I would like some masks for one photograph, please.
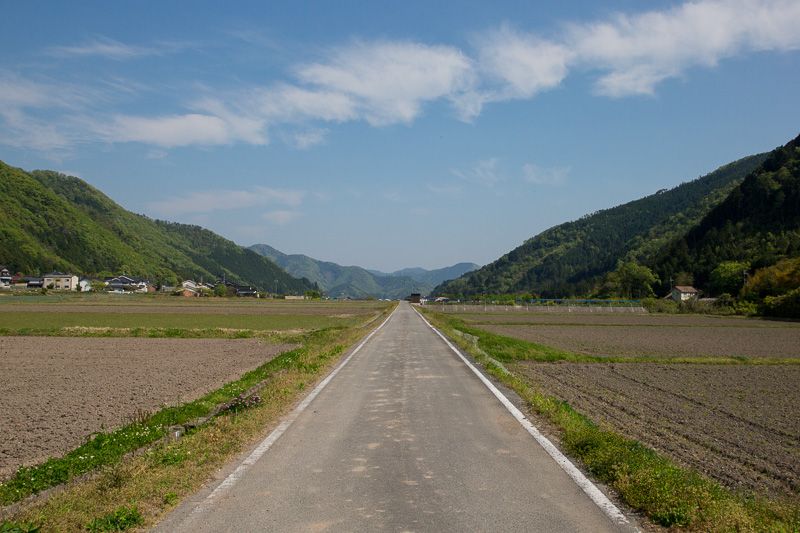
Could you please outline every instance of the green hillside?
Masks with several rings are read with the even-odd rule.
[[[317,285],[331,297],[346,295],[359,298],[369,295],[382,299],[387,298],[392,299],[403,298],[413,293],[428,294],[435,284],[416,280],[409,276],[378,276],[358,266],[343,266],[330,262],[319,261],[304,255],[298,254],[287,255],[266,244],[257,244],[248,248],[271,259],[294,276],[306,278]]]
[[[172,283],[184,279],[213,280],[223,277],[233,282],[271,288],[279,279],[279,290],[303,292],[312,287],[308,282],[293,278],[271,261],[207,230],[194,226],[158,221],[126,211],[98,190],[77,178],[50,171],[25,172],[0,162],[0,263],[29,275],[56,270],[90,276],[109,276],[123,273],[156,281]]]
[[[707,175],[669,190],[663,190],[645,198],[585,216],[578,220],[550,228],[494,262],[478,270],[436,287],[432,294],[458,296],[532,293],[547,298],[566,298],[589,295],[602,275],[615,269],[620,260],[643,261],[672,240],[684,234],[710,210],[725,199],[728,193],[762,162],[766,159],[767,153],[748,157],[727,165]]]
[[[776,148],[756,171],[749,175],[720,203],[707,213],[699,223],[659,251],[648,264],[663,282],[678,272],[687,272],[693,276],[695,286],[713,297],[723,292],[738,293],[745,272],[752,273],[782,261],[800,256],[800,136],[783,146]],[[726,268],[735,281],[732,285],[724,281]]]

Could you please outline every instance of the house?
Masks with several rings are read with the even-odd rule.
[[[674,301],[681,302],[697,299],[699,295],[699,291],[691,286],[675,286],[667,297],[674,300]]]
[[[10,288],[12,280],[12,274],[9,268],[4,266],[0,265],[0,288],[5,289]]]
[[[124,276],[119,276],[108,281],[107,285],[115,292],[149,292],[156,289],[153,288],[151,283],[146,280],[123,275]]]
[[[185,297],[197,297],[201,295],[196,290],[189,288],[180,288],[175,294]]]
[[[55,271],[43,276],[43,283],[45,288],[59,290],[77,290],[79,278],[75,275]]]
[[[44,288],[44,277],[28,277],[26,285],[28,289],[40,289]]]
[[[237,296],[244,297],[258,297],[258,293],[256,289],[250,286],[241,286],[237,285],[235,288]]]

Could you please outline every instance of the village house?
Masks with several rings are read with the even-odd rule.
[[[115,292],[150,292],[155,290],[154,286],[147,280],[123,275],[109,280],[107,284],[110,289]]]
[[[0,265],[0,289],[6,289],[10,288],[12,280],[12,275],[10,269],[4,266]]]
[[[675,286],[667,297],[668,298],[678,302],[683,302],[691,300],[697,299],[699,295],[699,291],[691,286]]]

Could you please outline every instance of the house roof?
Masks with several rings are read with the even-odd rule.
[[[677,290],[684,293],[689,292],[699,292],[694,288],[690,286],[675,286],[673,290]]]

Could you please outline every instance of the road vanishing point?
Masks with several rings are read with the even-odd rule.
[[[635,532],[637,527],[551,445],[473,363],[425,321],[409,303],[402,302],[377,330],[346,354],[341,363],[285,417],[277,428],[244,459],[220,472],[218,479],[183,503],[154,530],[158,532],[492,532]]]

